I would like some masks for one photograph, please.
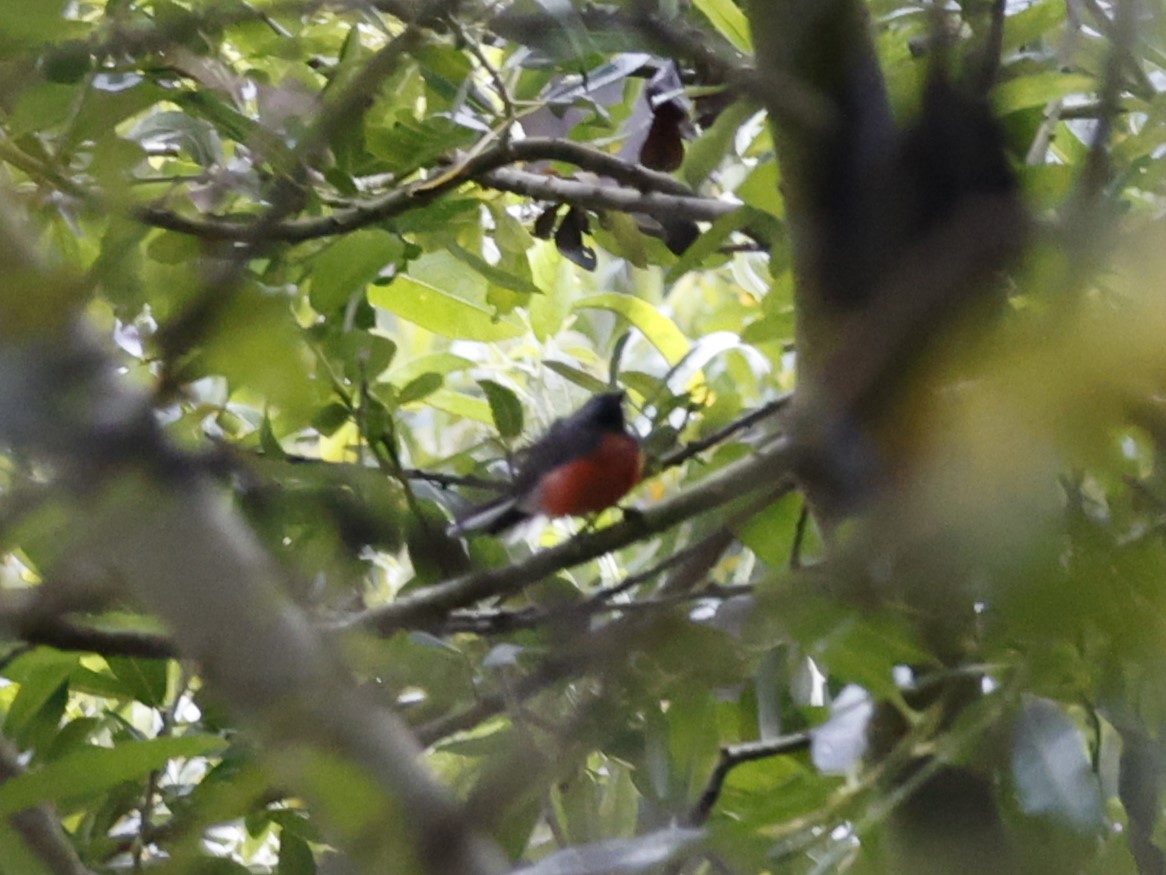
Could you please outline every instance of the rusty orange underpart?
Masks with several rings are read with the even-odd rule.
[[[643,461],[638,444],[632,437],[622,434],[605,434],[595,452],[586,457],[559,467],[543,478],[538,488],[536,499],[537,511],[552,516],[581,515],[600,511],[615,504],[641,479]]]

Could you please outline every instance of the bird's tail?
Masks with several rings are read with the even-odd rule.
[[[506,497],[471,509],[448,528],[447,533],[452,537],[460,537],[473,533],[497,534],[529,517],[529,513],[520,508],[515,498]]]

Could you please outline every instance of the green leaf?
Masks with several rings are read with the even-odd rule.
[[[751,171],[743,183],[735,189],[735,194],[751,207],[780,219],[784,217],[784,203],[779,190],[779,174],[776,162],[770,160],[759,164]]]
[[[707,231],[703,232],[668,271],[665,282],[674,282],[715,256],[718,256],[720,247],[727,242],[733,233],[755,223],[762,225],[767,222],[775,222],[770,216],[748,207],[743,207],[715,220]]]
[[[614,293],[603,293],[584,298],[575,304],[575,309],[603,309],[620,315],[638,329],[645,337],[664,357],[671,366],[678,363],[689,353],[690,343],[675,323],[644,301],[629,295]]]
[[[1032,42],[1062,24],[1067,15],[1067,5],[1059,0],[1038,0],[1015,14],[1007,16],[1004,23],[1004,31],[1002,47],[1006,54],[1014,51],[1021,46]]]
[[[545,367],[577,385],[594,394],[610,391],[611,387],[604,381],[580,369],[563,362],[551,360],[542,362]]]
[[[445,389],[441,389],[435,392],[426,399],[427,405],[451,414],[457,417],[474,421],[491,427],[494,423],[489,404],[485,401]]]
[[[475,363],[471,360],[448,352],[443,352],[416,358],[394,366],[384,377],[386,381],[397,386],[403,386],[422,374],[432,372],[444,376],[473,367]]]
[[[181,737],[171,737],[124,743],[112,748],[90,747],[76,751],[40,768],[15,777],[0,785],[0,816],[10,815],[44,802],[59,804],[103,792],[123,782],[141,778],[175,758],[210,756],[225,750],[227,743],[217,736],[193,735]]]
[[[374,286],[369,289],[368,296],[372,304],[437,334],[453,338],[489,342],[512,338],[524,333],[521,325],[509,319],[495,320],[487,309],[408,275],[402,275],[387,286]]]
[[[430,395],[441,387],[443,383],[443,376],[438,373],[430,372],[421,375],[412,380],[400,390],[397,400],[399,405],[403,405],[418,401]]]
[[[317,410],[311,420],[312,427],[325,436],[330,436],[348,422],[350,418],[350,412],[347,406],[338,401],[334,401]]]
[[[118,657],[107,657],[106,661],[113,673],[125,686],[136,700],[151,707],[161,707],[165,702],[168,685],[168,674],[169,664],[167,660]]]
[[[20,688],[8,709],[4,724],[4,731],[10,735],[17,735],[51,702],[68,680],[80,660],[76,654],[65,654],[47,650],[42,650],[23,658],[7,672],[7,677],[19,683]]]
[[[346,235],[316,256],[312,267],[309,300],[316,312],[328,314],[344,306],[353,295],[364,290],[386,266],[399,260],[404,255],[404,245],[399,238],[381,229],[361,229]]]
[[[756,108],[748,101],[736,101],[720,114],[712,125],[687,147],[684,161],[680,171],[681,177],[695,189],[707,180],[732,148],[740,126],[755,114]]]
[[[740,539],[774,570],[788,567],[797,522],[801,513],[802,503],[800,497],[791,494],[770,505],[754,516],[736,531]]]
[[[366,133],[366,141],[369,152],[384,161],[395,174],[402,175],[454,149],[468,145],[475,139],[474,132],[446,118],[437,117],[421,120],[414,117],[411,110],[402,110],[394,115],[387,125],[370,127]]]
[[[450,253],[474,269],[491,283],[506,289],[526,295],[534,295],[541,294],[541,290],[528,278],[511,273],[500,267],[491,264],[481,257],[463,248],[455,243],[450,243],[447,248]]]
[[[274,875],[315,875],[317,869],[315,860],[307,841],[285,828],[280,832],[280,841],[279,860]]]
[[[1043,72],[1013,79],[1002,84],[992,91],[993,102],[998,112],[1002,115],[1028,108],[1042,106],[1053,100],[1062,98],[1075,94],[1090,94],[1098,87],[1095,79],[1086,75],[1055,72]]]
[[[523,408],[517,396],[509,388],[491,380],[478,380],[478,384],[486,395],[490,408],[492,418],[500,436],[505,439],[515,438],[522,433],[524,421]]]
[[[0,47],[11,50],[21,47],[34,47],[60,37],[66,24],[63,15],[68,0],[8,0],[3,7],[3,12],[0,16]]]
[[[745,53],[752,53],[752,46],[749,24],[745,14],[733,0],[695,0],[694,4],[735,48]]]

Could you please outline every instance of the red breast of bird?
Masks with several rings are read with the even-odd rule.
[[[643,459],[638,440],[626,428],[622,409],[623,393],[606,393],[594,397],[573,414],[555,422],[543,437],[520,454],[518,475],[508,494],[472,509],[463,515],[450,531],[454,536],[477,531],[495,534],[534,515],[567,516],[594,513],[612,506],[638,483],[642,475]]]

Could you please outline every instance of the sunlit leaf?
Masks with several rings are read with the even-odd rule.
[[[644,336],[664,357],[671,364],[677,364],[687,354],[690,344],[676,324],[646,302],[628,295],[607,293],[589,296],[575,303],[575,309],[602,309],[617,313],[642,332]]]
[[[515,337],[522,333],[522,326],[506,319],[495,320],[487,309],[403,274],[387,286],[372,286],[368,292],[369,300],[375,305],[435,333],[450,337],[484,341],[495,341]]]
[[[694,4],[712,23],[721,34],[740,51],[748,53],[752,50],[748,21],[738,5],[731,0],[695,0]]]

